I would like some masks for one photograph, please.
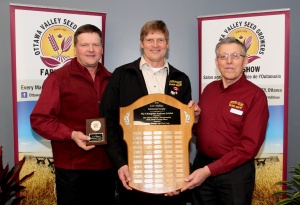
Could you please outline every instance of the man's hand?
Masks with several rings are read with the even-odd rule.
[[[190,175],[186,178],[185,179],[186,183],[187,182],[189,183],[184,187],[181,189],[181,193],[182,192],[188,189],[192,189],[196,187],[201,185],[205,180],[205,179],[211,175],[211,173],[208,167],[206,165],[204,168],[200,168],[196,170]]]
[[[188,104],[189,107],[193,107],[194,105],[194,111],[195,123],[199,122],[198,121],[201,110],[198,105],[195,101],[191,100]]]
[[[174,196],[180,194],[180,190],[178,190],[171,192],[163,194],[166,196]]]
[[[122,166],[120,169],[119,167],[118,174],[119,178],[121,181],[124,187],[128,190],[132,190],[132,188],[127,184],[131,179],[129,172],[129,170],[128,165],[126,165]]]
[[[82,132],[78,131],[73,131],[71,135],[71,139],[75,141],[76,144],[83,149],[87,151],[92,149],[95,148],[95,145],[91,145],[87,146],[86,143],[86,142],[90,140],[90,137],[83,134]]]

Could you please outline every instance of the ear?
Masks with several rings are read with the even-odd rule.
[[[143,43],[144,42],[140,41],[140,47],[143,49],[144,48]]]

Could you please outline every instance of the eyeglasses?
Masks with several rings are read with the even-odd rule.
[[[217,57],[218,59],[223,60],[227,60],[230,55],[231,59],[236,60],[240,59],[240,57],[246,57],[246,56],[239,53],[234,53],[228,54],[224,53],[226,54],[219,54]]]

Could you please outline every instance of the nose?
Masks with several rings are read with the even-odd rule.
[[[232,59],[231,55],[228,55],[227,59],[227,63],[230,64],[232,63]]]
[[[94,49],[93,45],[91,45],[93,44],[89,45],[88,49],[89,51],[93,51]]]
[[[154,39],[153,44],[154,47],[157,47],[158,43],[158,40]]]

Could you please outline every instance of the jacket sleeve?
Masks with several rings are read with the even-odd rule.
[[[60,107],[60,103],[59,88],[57,79],[54,74],[50,74],[46,79],[43,84],[42,91],[40,96],[30,116],[30,121],[32,129],[38,134],[45,138],[49,140],[59,140],[57,141],[70,140],[71,138],[71,134],[73,130],[58,121],[57,116],[59,112]]]

